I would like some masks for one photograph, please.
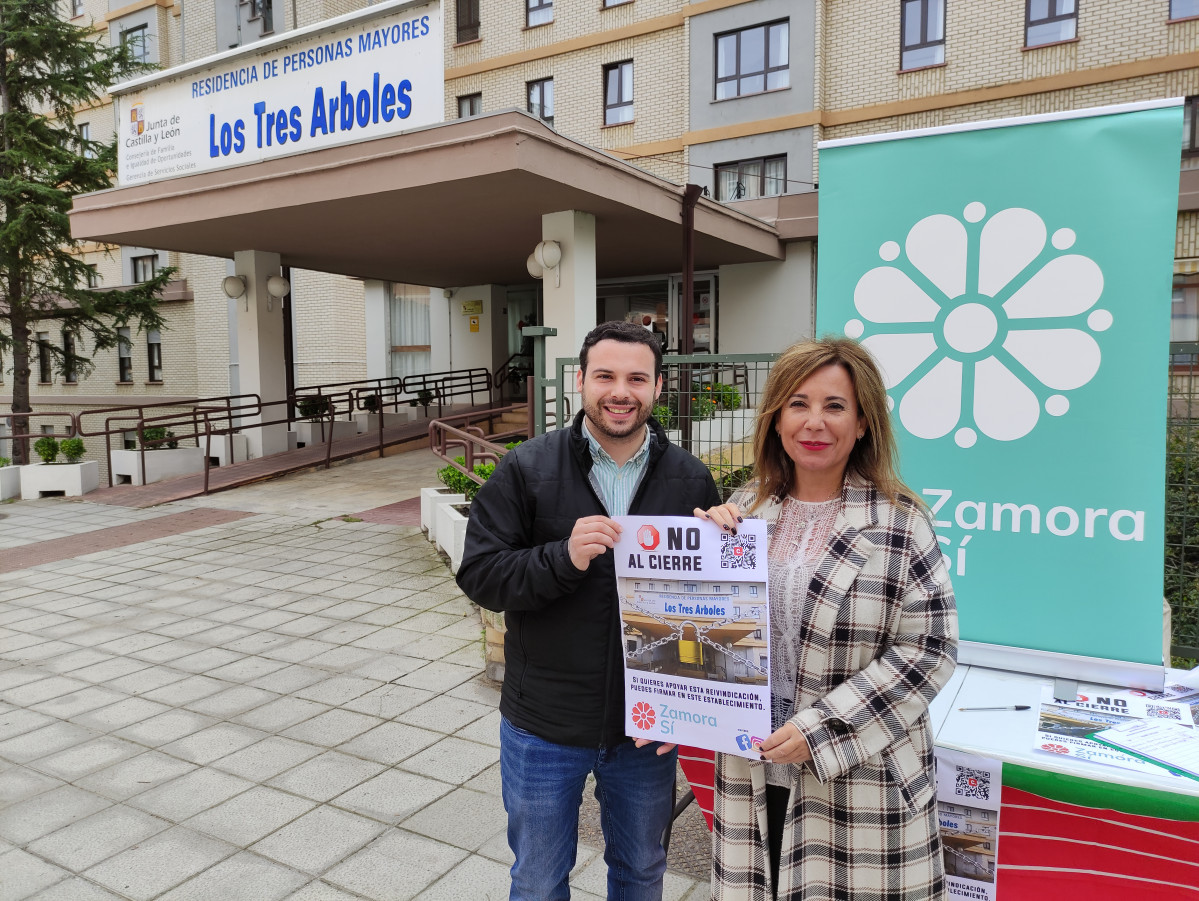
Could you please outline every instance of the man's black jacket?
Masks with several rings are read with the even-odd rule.
[[[500,710],[512,724],[550,742],[574,746],[611,747],[624,739],[623,651],[613,556],[611,550],[593,559],[587,571],[577,570],[569,558],[567,543],[576,519],[608,513],[588,479],[592,461],[580,413],[569,430],[558,430],[524,443],[505,455],[471,505],[464,554],[456,580],[467,596],[484,608],[506,613],[505,674]],[[695,507],[706,509],[721,501],[707,466],[669,442],[657,421],[650,419],[651,443],[647,468],[630,505],[630,515],[691,515]]]

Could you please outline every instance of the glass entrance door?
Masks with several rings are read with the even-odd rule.
[[[717,330],[717,309],[718,305],[717,278],[714,273],[696,273],[693,278],[693,302],[691,324],[695,353],[718,353]],[[670,293],[671,301],[670,322],[671,326],[668,343],[669,350],[680,353],[682,341],[682,276],[672,276]]]

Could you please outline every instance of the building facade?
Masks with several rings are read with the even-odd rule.
[[[565,137],[623,160],[669,183],[700,185],[710,200],[771,225],[783,244],[782,258],[767,262],[731,263],[696,272],[691,324],[681,323],[681,264],[656,271],[609,272],[597,278],[594,317],[644,320],[675,351],[689,329],[698,351],[777,351],[814,328],[819,140],[1168,97],[1187,97],[1187,127],[1180,144],[1180,200],[1173,299],[1174,340],[1199,341],[1199,193],[1192,185],[1199,163],[1199,129],[1193,108],[1199,93],[1199,3],[1194,0],[791,0],[602,0],[599,4],[577,0],[457,0],[443,5],[446,121],[522,109]],[[547,322],[543,284],[530,278],[500,284],[423,286],[351,272],[335,274],[292,267],[290,360],[294,386],[481,366],[500,371],[521,349],[520,325]],[[234,271],[232,260],[150,247],[85,244],[81,250],[101,285],[131,284],[156,267],[176,266],[179,273],[161,340],[161,378],[140,377],[151,351],[144,335],[130,342],[134,379],[122,380],[122,359],[99,359],[92,377],[72,384],[60,373],[34,387],[37,410],[233,394],[242,390],[234,301],[223,295],[220,280]],[[366,2],[195,0],[73,0],[63,13],[104,40],[128,43],[150,62],[169,69],[367,8]],[[94,137],[115,131],[113,104],[77,111],[77,124]],[[482,309],[472,329],[462,309]]]

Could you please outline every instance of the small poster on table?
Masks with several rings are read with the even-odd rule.
[[[947,899],[969,899],[973,901],[995,901],[996,860],[999,841],[999,820],[1002,792],[1002,763],[996,759],[935,747],[938,819],[944,857],[945,895]]]
[[[1159,721],[1173,723],[1192,729],[1190,708],[1185,704],[1169,700],[1146,698],[1145,693],[1119,690],[1102,693],[1077,694],[1072,700],[1054,698],[1052,687],[1044,685],[1035,740],[1036,749],[1043,752],[1136,771],[1146,774],[1171,776],[1170,772],[1151,762],[1094,740],[1093,735],[1102,730],[1131,723]]]
[[[623,529],[615,551],[624,656],[627,735],[633,737],[686,745],[758,759],[757,747],[770,732],[766,523],[747,519],[733,536],[709,522],[690,517],[622,517],[615,517]]]

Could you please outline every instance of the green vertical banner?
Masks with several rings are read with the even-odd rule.
[[[1155,102],[821,143],[817,333],[857,337],[872,351],[884,371],[905,481],[929,504],[957,594],[963,640],[1153,665],[1163,663],[1162,626],[1164,479],[1169,319],[1180,166],[1181,100]]]

